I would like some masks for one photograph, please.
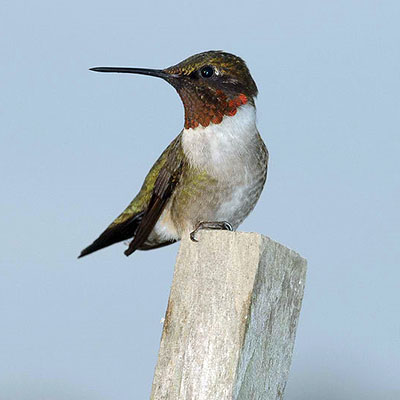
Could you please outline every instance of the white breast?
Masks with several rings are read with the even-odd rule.
[[[182,146],[185,153],[192,165],[213,175],[221,177],[232,174],[233,163],[240,163],[245,167],[248,161],[250,161],[252,144],[257,133],[255,107],[249,103],[238,108],[237,113],[233,116],[225,116],[220,124],[211,124],[206,127],[199,126],[195,128],[184,129],[182,137]]]
[[[220,199],[219,206],[216,210],[212,220],[219,221],[229,221],[236,228],[248,214],[254,206],[254,188],[259,186],[260,175],[265,172],[258,169],[266,167],[260,166],[259,155],[260,140],[256,126],[256,114],[254,106],[247,104],[238,108],[236,115],[231,117],[225,116],[221,124],[211,124],[207,127],[190,128],[183,131],[182,142],[183,149],[191,164],[201,170],[206,171],[218,181],[218,190],[226,194],[225,198]],[[261,187],[256,196],[260,195]]]

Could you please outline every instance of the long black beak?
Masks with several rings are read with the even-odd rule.
[[[180,75],[169,73],[163,70],[153,69],[138,68],[124,67],[95,67],[89,69],[92,71],[99,72],[118,73],[122,73],[139,74],[157,77],[165,79],[176,78]]]

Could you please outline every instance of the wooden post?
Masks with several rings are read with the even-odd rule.
[[[219,231],[201,231],[198,235],[199,242],[195,243],[186,238],[182,242],[179,250],[162,336],[158,360],[153,381],[151,400],[271,400],[282,399],[288,375],[305,283],[306,261],[293,251],[259,234]]]

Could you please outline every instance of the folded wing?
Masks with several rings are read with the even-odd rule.
[[[133,239],[125,253],[128,256],[143,245],[157,222],[163,210],[171,196],[180,178],[183,162],[183,153],[181,149],[181,135],[179,135],[168,147],[156,162],[148,174],[142,187],[139,193],[119,217],[114,220],[112,224],[89,246],[82,251],[78,258],[82,257],[101,249],[124,240]]]

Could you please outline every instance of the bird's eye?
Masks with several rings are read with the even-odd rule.
[[[204,66],[200,71],[201,75],[203,78],[207,78],[211,77],[214,73],[214,68],[211,66]]]

